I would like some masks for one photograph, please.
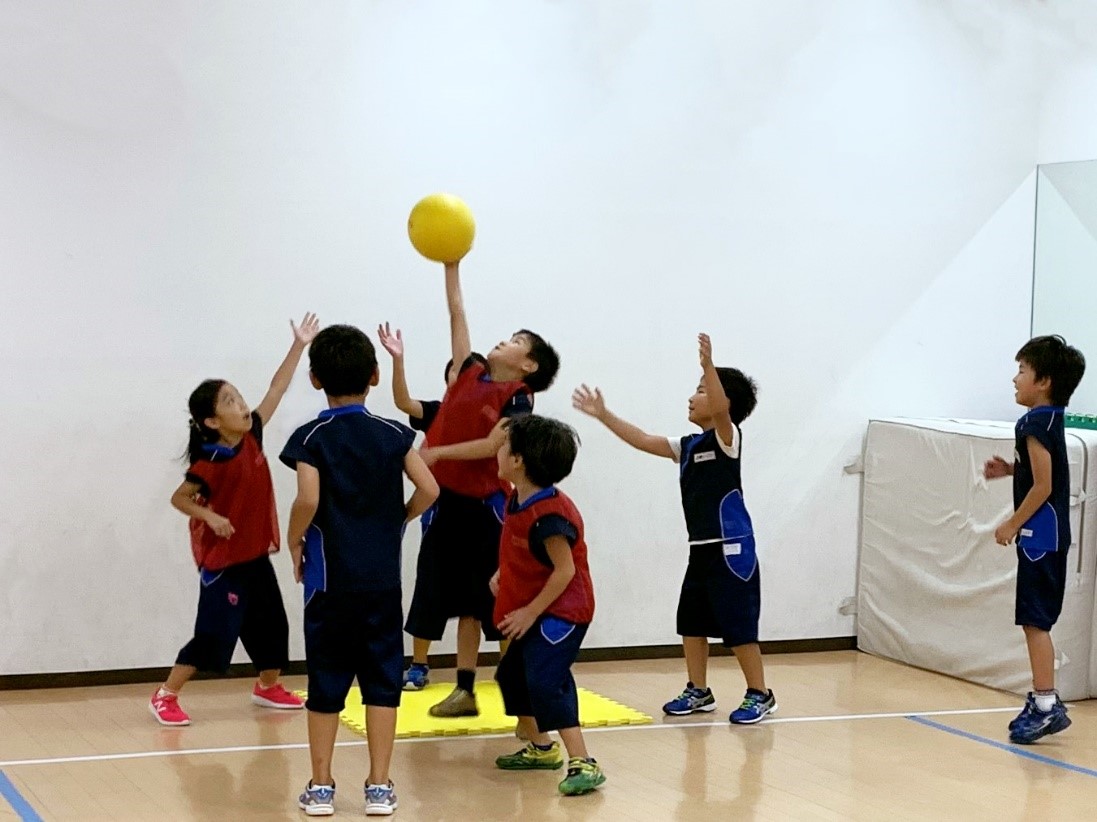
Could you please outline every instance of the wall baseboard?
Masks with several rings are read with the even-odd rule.
[[[126,684],[161,683],[167,676],[171,667],[38,674],[0,675],[0,691],[51,688],[71,688]],[[624,661],[675,658],[682,657],[681,644],[581,649],[579,656],[579,662]],[[839,651],[856,649],[856,637],[833,637],[814,639],[769,641],[760,643],[763,654]],[[224,676],[229,679],[255,676],[254,668],[248,663],[233,664]],[[455,654],[431,655],[431,667],[438,669],[454,668]],[[480,653],[479,664],[485,667],[496,666],[499,656],[498,652]],[[284,673],[291,675],[305,675],[305,661],[293,661]],[[713,643],[710,650],[713,656],[731,656],[731,650]],[[222,678],[218,675],[199,673],[195,680]]]

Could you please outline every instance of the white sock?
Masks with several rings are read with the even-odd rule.
[[[178,692],[174,692],[168,689],[164,686],[161,686],[156,694],[157,698],[162,698],[166,696],[171,695],[178,696]]]
[[[1034,699],[1038,710],[1045,713],[1051,710],[1055,706],[1058,696],[1057,690],[1052,690],[1048,692],[1034,692]]]

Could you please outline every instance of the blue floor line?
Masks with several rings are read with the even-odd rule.
[[[971,733],[919,716],[909,716],[910,720],[966,739],[994,747],[1020,757],[1091,777],[1097,777],[1097,771],[1036,753],[1025,746],[1005,743]]]
[[[6,775],[0,770],[0,794],[12,808],[23,822],[44,822],[41,818]]]

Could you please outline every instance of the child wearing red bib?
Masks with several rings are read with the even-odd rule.
[[[167,680],[152,696],[148,708],[160,724],[172,726],[190,725],[190,718],[178,705],[178,693],[198,670],[223,672],[228,669],[237,640],[241,640],[259,674],[251,698],[257,706],[279,709],[301,709],[303,702],[280,685],[279,675],[288,662],[288,621],[269,555],[279,550],[280,540],[272,480],[262,445],[263,429],[284,396],[303,353],[320,328],[315,315],[307,313],[299,327],[291,322],[295,338],[260,405],[252,412],[236,388],[225,380],[207,379],[189,396],[190,428],[187,456],[190,464],[185,479],[171,497],[172,506],[190,518],[191,547],[201,582],[194,636],[180,652]]]

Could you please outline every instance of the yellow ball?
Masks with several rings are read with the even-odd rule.
[[[408,234],[412,244],[418,252],[428,259],[438,262],[452,262],[462,259],[471,248],[475,234],[475,223],[471,210],[460,198],[450,194],[436,193],[423,198],[413,208],[408,219]]]

